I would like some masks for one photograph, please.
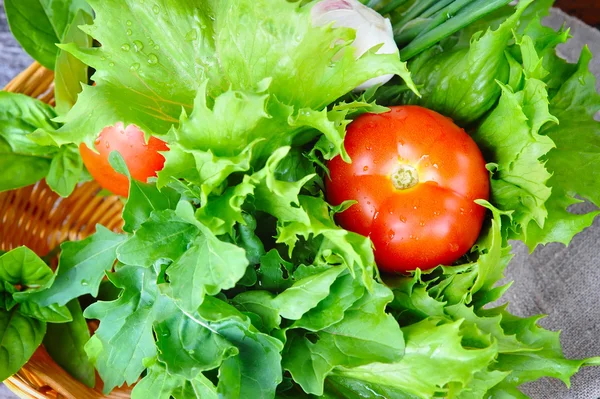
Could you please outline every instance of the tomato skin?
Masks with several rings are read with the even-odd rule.
[[[113,151],[118,151],[123,157],[133,179],[144,182],[150,177],[154,176],[164,167],[165,157],[158,152],[170,150],[165,142],[155,137],[151,137],[146,144],[143,132],[136,125],[130,125],[125,128],[123,123],[118,123],[102,130],[95,142],[95,148],[97,153],[88,148],[83,142],[80,146],[80,152],[84,163],[89,172],[102,187],[117,195],[128,196],[129,186],[128,178],[113,169],[108,160],[109,154]]]
[[[345,147],[353,162],[349,165],[338,156],[328,163],[331,179],[326,180],[326,194],[329,202],[336,205],[350,199],[358,202],[344,212],[337,215],[337,221],[342,227],[368,237],[374,242],[376,264],[381,270],[389,272],[406,272],[418,268],[425,270],[442,264],[450,265],[466,253],[478,239],[486,212],[485,208],[473,202],[477,199],[489,199],[489,175],[481,152],[469,135],[447,118],[433,111],[417,106],[397,106],[383,114],[364,114],[348,126]],[[407,188],[397,188],[392,179],[398,169],[406,168],[418,175],[418,184]]]

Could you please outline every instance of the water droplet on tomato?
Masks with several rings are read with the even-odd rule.
[[[417,210],[418,209],[416,205],[412,207],[414,208],[412,209]]]
[[[364,172],[366,172],[370,169],[369,168],[368,166],[364,166],[363,169]]]
[[[94,144],[96,145],[100,144],[101,141],[100,138],[96,138],[98,139],[95,139]]]
[[[407,219],[403,216],[402,216],[399,218],[402,223],[406,223]],[[391,212],[390,213],[391,215]]]
[[[438,164],[434,163],[433,166],[434,168],[438,169]]]
[[[414,239],[414,237],[412,234],[410,235],[409,236],[410,239]]]
[[[451,243],[449,246],[450,251],[453,252],[457,252],[459,250],[459,246],[455,243]]]
[[[367,151],[373,150],[372,149],[372,147],[371,146],[367,146],[365,147]]]
[[[367,201],[367,205],[371,205],[371,202],[369,201]]]
[[[395,236],[395,232],[393,230],[389,230],[388,233],[388,238],[389,240],[393,240]]]
[[[465,211],[464,208],[461,207],[460,210],[460,214],[463,215],[464,215]]]
[[[426,226],[425,225],[425,222],[422,221],[418,224],[422,227]]]
[[[107,142],[105,142],[105,146],[107,149],[110,148],[110,144],[107,140]]]
[[[438,211],[434,211],[433,214],[435,216],[439,216],[440,214],[440,212]]]

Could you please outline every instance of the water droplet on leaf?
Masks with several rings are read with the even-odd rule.
[[[193,41],[197,39],[198,35],[196,30],[194,29],[193,29],[186,33],[185,40],[188,41]]]
[[[152,11],[156,14],[159,14],[160,12],[160,8],[156,5],[152,7]]]
[[[131,29],[127,29],[126,34],[129,36],[131,36],[133,33]]]
[[[154,54],[149,54],[148,59],[148,63],[152,65],[154,65],[158,63],[158,57]]]
[[[138,40],[134,40],[136,41],[133,41],[134,46],[134,50],[137,52],[139,52],[143,50],[144,46],[142,42]]]
[[[127,27],[128,26],[132,26],[132,21],[128,20],[126,22]]]
[[[140,66],[140,64],[139,63],[135,63],[131,65],[130,68],[131,71],[135,71],[139,70]]]
[[[121,48],[124,51],[129,51],[130,49],[130,45],[126,43],[122,45]]]

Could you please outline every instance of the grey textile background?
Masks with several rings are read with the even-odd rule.
[[[514,244],[515,259],[508,268],[508,280],[516,280],[505,298],[510,301],[509,310],[521,316],[528,316],[541,313],[549,316],[539,323],[552,330],[562,330],[562,341],[566,355],[572,358],[600,356],[600,308],[598,304],[600,297],[600,217],[592,227],[574,239],[568,249],[561,245],[551,245],[537,250],[531,256],[523,245]],[[530,384],[523,389],[534,399],[600,399],[600,367],[584,369],[572,379],[572,388],[568,391],[560,381],[545,380]],[[572,28],[571,32],[574,37],[570,42],[559,49],[560,54],[572,62],[577,60],[583,44],[588,44],[596,56],[592,68],[596,76],[600,77],[600,32],[555,9],[546,22],[553,27],[560,27],[563,23]],[[8,31],[2,0],[0,0],[0,87],[4,86],[15,75],[30,64],[31,60],[20,48]],[[17,398],[4,387],[0,386],[0,399]],[[597,86],[600,91],[600,79]]]

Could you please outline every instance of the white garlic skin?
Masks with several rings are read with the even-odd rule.
[[[393,30],[390,20],[385,18],[375,11],[356,0],[322,0],[313,6],[311,13],[312,22],[315,27],[325,26],[333,23],[334,28],[341,27],[355,29],[356,37],[352,45],[356,49],[355,55],[357,59],[376,45],[382,44],[376,54],[393,54],[399,52],[394,39]],[[354,91],[363,91],[375,85],[387,83],[394,75],[389,74],[373,78],[358,86]]]

